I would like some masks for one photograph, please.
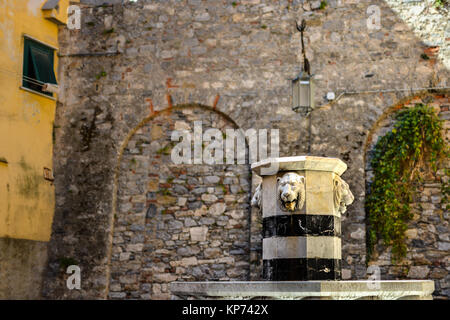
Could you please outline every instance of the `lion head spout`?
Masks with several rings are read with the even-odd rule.
[[[277,189],[279,201],[281,206],[283,210],[292,211],[298,210],[302,208],[304,204],[305,200],[305,177],[293,172],[289,172],[280,177],[277,178]]]
[[[251,200],[251,206],[257,207],[260,211],[261,210],[262,204],[262,197],[261,182],[257,187],[253,196]]]
[[[348,205],[352,204],[354,200],[354,196],[350,190],[349,186],[343,179],[338,176],[336,176],[333,181],[334,187],[334,202],[335,210],[342,214],[346,212],[347,208]]]

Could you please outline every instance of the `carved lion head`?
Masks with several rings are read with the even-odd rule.
[[[257,187],[253,196],[251,200],[251,206],[254,206],[259,208],[260,210],[261,208],[262,199],[261,182]]]
[[[289,172],[280,177],[277,178],[277,189],[278,195],[282,209],[289,211],[294,211],[303,207],[305,199],[305,177],[293,172]]]
[[[339,211],[342,214],[346,212],[347,208],[348,205],[352,204],[354,200],[354,196],[350,190],[349,185],[341,178],[337,176],[334,180],[334,203],[335,209]]]

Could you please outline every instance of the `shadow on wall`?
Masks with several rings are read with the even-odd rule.
[[[28,240],[5,238],[0,239],[0,299],[41,299],[42,275],[46,265],[47,259],[47,251],[48,243]]]

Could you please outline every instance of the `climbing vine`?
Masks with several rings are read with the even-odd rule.
[[[447,5],[448,4],[448,0],[435,0],[434,2],[434,6],[438,8],[441,8]]]
[[[399,111],[395,117],[397,121],[392,130],[378,140],[374,149],[371,161],[374,177],[369,189],[369,193],[366,199],[366,211],[368,218],[368,234],[367,238],[368,250],[368,260],[370,260],[375,245],[381,238],[384,245],[392,246],[392,257],[394,261],[406,256],[405,232],[407,228],[407,223],[412,217],[410,206],[414,186],[422,180],[423,171],[431,169],[434,173],[437,169],[437,161],[447,153],[446,146],[441,134],[442,122],[431,107],[422,104],[418,104],[414,107]]]

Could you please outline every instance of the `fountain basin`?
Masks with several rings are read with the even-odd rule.
[[[193,299],[206,300],[240,299],[251,300],[255,299],[312,300],[432,300],[432,294],[434,290],[434,282],[431,280],[381,280],[377,281],[367,280],[359,280],[355,281],[246,281],[224,282],[172,282],[169,289],[172,293],[172,299]]]

